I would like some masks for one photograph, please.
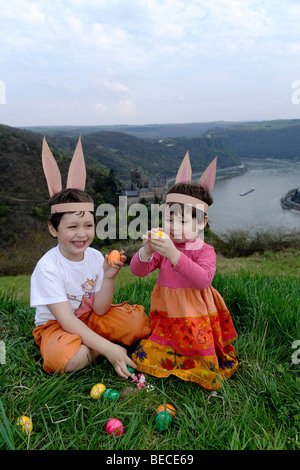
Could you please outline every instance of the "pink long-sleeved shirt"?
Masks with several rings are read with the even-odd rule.
[[[166,258],[154,252],[151,261],[142,261],[139,256],[139,252],[136,253],[132,259],[130,265],[132,273],[142,278],[159,267],[160,270],[157,281],[160,286],[172,288],[191,288],[203,290],[211,285],[216,269],[216,255],[213,248],[205,243],[198,237],[195,241],[186,243],[174,243],[176,247],[181,253],[178,262],[173,266],[171,262]]]

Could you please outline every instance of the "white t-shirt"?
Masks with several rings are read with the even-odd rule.
[[[103,280],[103,267],[104,257],[100,252],[90,247],[85,250],[83,260],[78,262],[68,260],[61,254],[58,245],[47,252],[38,262],[31,277],[31,290],[30,303],[31,307],[36,307],[35,322],[36,326],[44,324],[49,320],[56,320],[46,305],[68,301],[69,302],[75,315],[79,317],[92,309],[94,293],[99,291]]]

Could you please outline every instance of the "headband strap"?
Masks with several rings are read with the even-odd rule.
[[[72,202],[74,203],[66,203],[56,204],[52,206],[51,207],[51,214],[57,213],[68,212],[76,212],[87,211],[94,212],[94,203],[76,202]]]
[[[178,193],[171,193],[167,195],[166,199],[166,203],[180,203],[192,205],[192,206],[197,208],[207,213],[208,208],[208,204],[207,204],[199,199],[194,197]]]

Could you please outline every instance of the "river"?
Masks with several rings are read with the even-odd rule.
[[[218,178],[212,194],[214,201],[208,212],[211,230],[217,234],[221,234],[230,230],[244,229],[252,232],[280,228],[288,231],[300,228],[300,214],[282,208],[280,202],[281,197],[285,195],[289,190],[300,187],[300,163],[293,163],[277,160],[249,160],[242,161],[249,171],[241,175],[226,179]],[[239,194],[252,187],[256,190],[244,196]]]

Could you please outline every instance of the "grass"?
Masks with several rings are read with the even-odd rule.
[[[299,450],[299,424],[300,420],[298,364],[292,363],[293,342],[299,339],[299,282],[294,266],[294,252],[289,255],[276,253],[265,257],[248,259],[249,270],[242,261],[222,259],[213,283],[226,301],[239,336],[235,343],[240,362],[240,369],[215,395],[194,384],[176,378],[160,379],[146,375],[146,381],[154,387],[154,391],[140,390],[129,380],[124,381],[116,375],[107,360],[102,358],[85,370],[70,374],[48,375],[42,371],[40,354],[32,336],[34,310],[29,307],[25,292],[28,286],[28,278],[6,280],[0,296],[0,338],[6,341],[6,362],[0,366],[0,449],[37,450],[175,450]],[[115,302],[126,300],[144,305],[148,313],[150,306],[150,295],[156,276],[143,279],[132,278],[128,268],[121,271],[115,294]],[[158,432],[155,426],[156,407],[163,402],[173,404],[178,412],[167,432]],[[93,385],[99,382],[120,391],[120,399],[114,403],[91,399],[89,393]],[[124,423],[125,434],[118,437],[106,435],[105,424],[110,417],[117,417]],[[30,416],[33,422],[33,432],[28,436],[20,432],[16,426],[16,419],[23,414]],[[20,282],[21,295],[11,289],[12,281],[15,286]],[[281,273],[284,256],[289,275]],[[228,266],[232,261],[232,271]],[[273,275],[269,263],[273,265]]]
[[[256,254],[246,257],[241,257],[227,258],[221,254],[217,254],[217,271],[223,274],[232,273],[238,274],[249,273],[258,273],[270,276],[278,276],[298,278],[300,270],[300,250],[291,249],[278,252],[268,252],[261,254]],[[30,292],[30,275],[18,275],[16,276],[4,276],[0,277],[1,281],[0,286],[0,293],[9,291],[19,298],[29,302]],[[135,280],[137,278],[131,273],[128,263],[116,278],[116,290],[127,283]],[[154,272],[150,276],[156,279],[158,273]]]

